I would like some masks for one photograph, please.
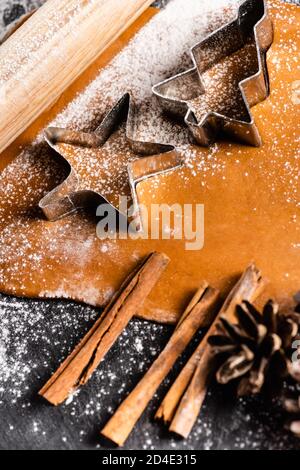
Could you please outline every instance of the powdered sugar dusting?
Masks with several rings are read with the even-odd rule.
[[[61,303],[54,307],[55,302],[32,301],[29,306],[28,301],[0,298],[0,319],[2,327],[0,331],[0,344],[4,344],[7,354],[6,361],[1,363],[0,406],[18,407],[20,422],[7,424],[7,434],[13,434],[18,426],[25,418],[28,422],[27,429],[35,448],[44,448],[55,439],[56,446],[60,438],[67,448],[68,442],[76,440],[77,446],[100,447],[93,439],[90,443],[90,434],[94,432],[98,435],[101,423],[105,423],[125,396],[143,375],[170,336],[171,330],[156,324],[132,321],[95,372],[87,385],[80,389],[61,406],[55,410],[48,406],[37,406],[32,397],[33,391],[38,390],[55,370],[61,361],[70,351],[99,315],[95,309],[77,304],[70,305]],[[224,389],[210,392],[202,411],[201,416],[188,439],[180,442],[171,435],[162,435],[157,424],[153,424],[152,418],[162,397],[172,381],[172,376],[165,381],[162,391],[156,396],[147,409],[144,419],[138,422],[132,437],[139,440],[139,448],[148,449],[195,449],[195,441],[199,449],[226,449],[269,448],[270,444],[279,449],[290,448],[294,445],[287,434],[280,433],[280,408],[277,403],[263,404],[257,400],[254,406],[260,412],[255,414],[248,400],[233,401],[231,396],[224,407]],[[60,428],[53,427],[53,414],[63,416],[63,423],[71,423],[71,427],[64,425]],[[173,379],[184,362],[183,358],[173,372]],[[131,448],[133,443],[130,438],[128,443]],[[242,423],[243,429],[242,435],[240,428]],[[222,425],[226,420],[226,428]],[[155,425],[156,432],[152,432]]]
[[[189,49],[211,31],[225,23],[236,14],[236,6],[239,0],[212,0],[208,1],[188,0],[173,0],[164,10],[153,18],[133,39],[129,44],[98,76],[77,99],[72,102],[51,124],[59,127],[68,127],[80,130],[90,130],[94,123],[105,111],[109,103],[115,103],[125,92],[131,92],[136,106],[135,135],[142,140],[179,144],[187,140],[187,130],[165,119],[151,92],[153,85],[187,67],[192,64]]]
[[[233,7],[238,0],[217,0],[201,2],[197,0],[174,0],[150,21],[115,58],[75,100],[50,124],[85,131],[93,130],[110,106],[126,92],[130,91],[136,104],[135,136],[141,139],[181,144],[183,151],[187,150],[186,157],[192,160],[193,152],[189,153],[187,129],[174,121],[166,119],[151,92],[152,85],[180,69],[184,70],[191,62],[189,48],[206,34],[225,22],[237,12]],[[89,232],[83,228],[87,221],[72,218],[65,224],[56,224],[55,232],[45,230],[37,245],[34,234],[45,229],[43,221],[32,227],[32,218],[37,216],[37,204],[44,195],[63,180],[67,171],[54,161],[47,145],[42,142],[42,134],[34,144],[20,154],[1,174],[0,192],[3,203],[0,208],[0,219],[3,229],[0,237],[1,245],[0,259],[2,267],[1,276],[9,279],[17,290],[26,293],[21,280],[23,275],[28,277],[34,287],[35,280],[32,273],[49,263],[70,262],[70,251],[74,253],[72,260],[80,286],[80,300],[87,300],[91,294],[91,303],[107,299],[109,289],[106,285],[102,292],[92,294],[88,281],[80,277],[84,266],[91,261],[92,256],[89,243],[85,238]],[[126,168],[120,157],[112,175],[111,169],[117,147],[125,160],[132,154],[124,137],[124,127],[120,129],[118,141],[109,141],[101,153],[103,167],[99,173],[93,159],[88,161],[82,157],[88,165],[85,169],[97,184],[97,190],[103,190],[105,180],[105,188],[108,198],[111,194],[128,191],[128,185]],[[45,284],[41,291],[46,295],[54,294],[66,297],[64,282],[55,292]],[[77,232],[79,236],[60,242],[63,234],[71,234]],[[82,167],[80,158],[76,168],[80,172]],[[113,255],[114,247],[110,242],[110,254]],[[17,232],[21,233],[17,240],[13,234]],[[5,266],[6,260],[10,260],[10,267]],[[53,267],[50,276],[54,276]],[[50,274],[45,272],[45,279]]]
[[[206,174],[215,175],[221,181],[225,176],[226,160],[215,160],[220,146],[216,143],[203,156],[188,144],[187,129],[164,118],[150,95],[151,85],[190,66],[188,49],[208,31],[220,24],[220,9],[229,3],[225,0],[174,0],[164,12],[156,16],[116,59],[51,124],[82,130],[91,130],[110,105],[126,91],[131,91],[138,105],[136,131],[143,139],[179,144],[192,177],[200,174],[199,184],[206,185]],[[30,423],[29,432],[37,437],[34,441],[36,446],[45,447],[57,433],[66,449],[71,436],[66,429],[57,431],[52,423],[53,409],[33,407],[32,397],[87,330],[100,312],[82,305],[61,303],[54,309],[55,302],[28,301],[1,298],[0,306],[0,406],[17,405],[22,411],[22,418],[26,415]],[[71,252],[76,251],[76,264],[70,267],[75,276],[80,274],[82,266],[91,261],[91,240],[81,228],[89,222],[85,218],[69,219],[65,226],[58,225],[55,232],[45,232],[40,246],[35,246],[30,219],[37,215],[36,206],[41,197],[64,177],[64,170],[53,162],[46,146],[37,144],[25,151],[1,175],[6,186],[0,186],[0,195],[5,204],[0,209],[0,217],[3,228],[0,238],[1,251],[0,260],[2,266],[7,258],[12,260],[10,271],[1,269],[0,276],[10,278],[21,288],[18,282],[26,272],[32,282],[28,268],[28,254],[31,253],[30,265],[32,271],[40,269],[41,262],[52,257],[54,248],[59,247],[60,262],[68,262]],[[86,420],[77,435],[78,445],[86,445],[92,425],[98,436],[100,424],[105,422],[126,394],[143,374],[171,332],[160,325],[133,321],[96,371],[90,383],[58,410],[76,429]],[[174,448],[193,449],[196,441],[202,449],[221,448],[288,448],[295,447],[279,429],[278,423],[270,413],[274,405],[262,406],[256,417],[246,400],[225,407],[223,394],[218,407],[211,408],[210,396],[189,439],[180,443],[171,436],[166,440],[154,426],[151,420],[159,401],[157,395],[146,412],[145,420],[137,425],[133,435],[140,438],[141,446],[145,449]],[[294,204],[297,199],[298,168],[288,160],[284,179],[289,178],[291,183],[283,196]],[[97,295],[109,296],[113,293],[107,287],[100,293],[92,290],[88,282],[80,278],[83,299],[98,303]],[[285,62],[286,67],[295,67],[294,44],[281,44],[286,49]],[[66,297],[66,284],[62,281],[57,290],[45,289],[43,295]],[[111,241],[101,245],[102,254],[114,252],[115,244]],[[77,235],[61,246],[61,237],[67,230]],[[242,152],[234,150],[234,164],[240,166],[243,158]],[[244,176],[248,178],[253,171],[264,170],[262,161],[254,168],[249,168]],[[275,173],[278,157],[274,140],[272,159]],[[266,183],[276,185],[274,175],[264,175]],[[275,66],[282,67],[281,57],[272,55]],[[284,133],[283,121],[277,120],[273,125]],[[229,144],[227,157],[232,157],[233,145]],[[14,433],[14,426],[10,423],[6,433]],[[14,237],[16,230],[21,236],[17,243]],[[164,384],[164,392],[170,382],[170,377]],[[239,426],[241,422],[245,428],[242,435]],[[161,34],[153,34],[158,27]],[[219,399],[214,392],[214,402]],[[23,186],[29,187],[25,194]],[[35,225],[35,231],[42,228]]]

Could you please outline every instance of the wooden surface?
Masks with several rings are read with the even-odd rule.
[[[84,0],[48,0],[38,11],[15,32],[0,48],[0,101],[2,113],[0,128],[0,153],[14,140],[45,110],[50,107],[68,86],[124,31],[129,27],[151,3],[151,0],[133,0],[124,4],[124,0],[99,0],[95,2],[88,2]]]

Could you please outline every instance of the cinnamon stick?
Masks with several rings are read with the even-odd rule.
[[[205,282],[195,295],[183,314],[168,343],[139,383],[119,407],[116,412],[106,425],[101,432],[107,438],[119,445],[123,445],[125,441],[156,391],[159,386],[165,378],[176,361],[189,343],[196,332],[207,319],[212,317],[212,312],[216,313],[217,307],[218,291],[208,286]]]
[[[127,325],[130,320],[137,312],[156,283],[169,262],[169,258],[165,254],[155,252],[150,255],[125,281],[118,292],[113,298],[100,317],[91,329],[44,386],[38,393],[54,405],[60,404],[81,385],[86,383],[95,369]]]
[[[237,304],[244,300],[254,301],[262,291],[264,284],[261,274],[254,264],[250,264],[244,272],[227,297],[219,313],[211,327],[172,385],[157,411],[155,417],[161,419],[165,422],[172,422],[170,429],[185,437],[189,434],[194,422],[200,411],[207,389],[207,384],[210,378],[208,373],[211,368],[211,359],[208,354],[207,349],[207,339],[214,331],[220,315],[225,315],[232,321],[234,317],[235,308]],[[198,369],[197,376],[198,378],[197,387],[192,380],[198,365]],[[197,394],[194,395],[196,386]],[[191,409],[187,410],[188,405]]]

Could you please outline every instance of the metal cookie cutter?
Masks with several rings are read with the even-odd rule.
[[[269,85],[266,61],[266,53],[273,40],[273,32],[272,23],[268,15],[265,0],[246,0],[239,7],[237,17],[232,21],[211,34],[191,49],[191,53],[194,67],[187,71],[177,75],[154,86],[153,91],[165,110],[173,114],[184,116],[184,120],[198,144],[208,146],[216,140],[217,134],[221,131],[241,142],[259,147],[262,142],[249,108],[266,99],[269,93]],[[218,64],[245,46],[250,40],[255,41],[255,67],[254,72],[247,69],[246,75],[238,83],[237,92],[245,109],[244,116],[237,119],[231,114],[230,110],[225,113],[216,112],[210,108],[198,119],[192,101],[198,99],[206,99],[207,92],[202,77]],[[219,91],[209,93],[212,98]]]
[[[139,218],[139,207],[136,187],[141,181],[152,176],[170,171],[182,165],[182,159],[174,146],[150,142],[143,142],[134,139],[134,131],[135,115],[134,104],[129,94],[125,94],[108,113],[93,133],[87,133],[54,127],[46,128],[45,133],[45,138],[48,143],[71,167],[67,177],[62,183],[40,200],[39,206],[49,220],[56,220],[64,217],[81,208],[92,205],[109,204],[118,212],[123,213],[109,198],[105,198],[92,184],[81,184],[80,176],[69,161],[67,152],[61,150],[60,144],[71,144],[78,148],[93,149],[101,149],[105,143],[114,132],[121,122],[126,121],[126,138],[134,152],[144,156],[127,164],[128,179],[132,197],[134,212],[132,216],[136,221],[136,226],[141,229],[142,224]],[[101,160],[97,164],[101,165]]]

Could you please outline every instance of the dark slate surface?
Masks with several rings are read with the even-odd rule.
[[[10,378],[1,391],[0,404],[0,449],[83,449],[108,448],[109,444],[100,438],[99,431],[116,407],[142,376],[171,333],[171,328],[134,320],[129,326],[90,381],[73,400],[70,404],[54,408],[37,396],[37,392],[67,353],[86,332],[99,312],[92,308],[64,301],[37,301],[1,296],[0,303],[4,305],[11,337],[16,338],[11,342],[8,358],[13,358],[22,351],[22,360],[19,367],[20,379],[16,370],[15,379]],[[230,389],[225,392],[213,385],[190,438],[184,441],[168,434],[162,425],[153,421],[153,414],[169,385],[165,382],[135,428],[125,447],[135,449],[300,449],[300,442],[283,430],[283,417],[279,404],[260,399],[234,400]],[[25,10],[43,2],[30,0],[17,2],[0,0],[0,10],[3,24],[8,24]],[[177,364],[169,379],[168,383],[176,376],[181,364]],[[24,318],[17,320],[16,316],[24,311]],[[23,379],[26,362],[30,368]],[[20,397],[15,396],[20,388]],[[33,362],[37,366],[31,370]],[[33,322],[35,315],[38,320]]]
[[[143,375],[170,335],[172,328],[134,319],[94,374],[88,383],[71,402],[56,408],[51,406],[36,394],[66,355],[89,328],[98,314],[96,309],[70,302],[17,299],[0,296],[0,307],[5,310],[9,323],[7,327],[13,340],[7,353],[8,359],[17,357],[15,373],[7,382],[0,397],[0,449],[107,449],[111,446],[99,436],[99,431],[122,400]],[[199,334],[189,350],[162,385],[128,440],[125,449],[205,449],[300,449],[300,442],[283,430],[283,417],[279,404],[259,399],[235,400],[231,389],[225,390],[213,385],[191,435],[186,441],[169,434],[162,424],[153,421],[154,412],[172,381],[199,338]]]

